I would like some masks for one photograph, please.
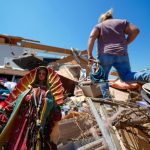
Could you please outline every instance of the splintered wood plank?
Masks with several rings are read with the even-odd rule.
[[[23,47],[36,49],[43,50],[49,52],[51,52],[58,53],[71,55],[72,53],[73,52],[69,49],[61,48],[50,46],[39,44],[32,43],[26,42],[22,42],[21,45]]]
[[[109,88],[110,92],[110,93],[115,100],[118,101],[128,101],[130,98],[130,94],[128,92],[119,90],[111,87]]]
[[[128,132],[127,131],[123,129],[124,130],[120,130],[121,132],[121,137],[124,144],[127,150],[149,150],[150,148],[150,144],[144,141],[149,139],[141,132],[137,129],[136,128],[128,127],[128,129],[130,129],[132,133]],[[141,138],[137,137],[139,136],[143,137]],[[134,133],[136,133],[134,136],[133,132]],[[138,136],[136,136],[137,133]]]
[[[76,122],[77,121],[74,118],[70,119],[63,120],[59,123],[60,137],[60,141],[63,143],[67,143],[69,140],[74,139],[80,136],[82,132],[83,131],[87,131],[88,127],[89,129],[90,127],[91,126],[87,125],[87,119],[86,121],[83,119],[80,120]],[[79,124],[80,128],[78,127]],[[78,122],[78,125],[77,124]]]
[[[13,75],[23,76],[29,72],[30,71],[21,70],[17,70],[9,68],[0,68],[0,74]]]

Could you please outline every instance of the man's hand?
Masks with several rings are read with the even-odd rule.
[[[134,42],[135,37],[136,38],[140,31],[135,25],[131,24],[129,24],[125,29],[125,34],[129,35],[127,37],[127,44],[130,44],[133,40]]]
[[[88,55],[88,60],[93,59],[95,59],[92,55]]]
[[[88,65],[92,65],[94,63],[95,59],[93,56],[89,56],[91,57],[88,57]]]

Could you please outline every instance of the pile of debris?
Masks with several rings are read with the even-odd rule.
[[[76,82],[74,92],[71,96],[66,96],[65,103],[62,109],[63,118],[59,125],[60,127],[60,140],[58,146],[60,150],[89,150],[94,149],[104,150],[108,149],[113,150],[131,150],[139,150],[141,149],[148,150],[150,145],[150,103],[144,99],[141,94],[142,88],[139,88],[139,85],[135,84],[129,84],[118,81],[110,87],[110,94],[112,98],[107,100],[104,100],[100,91],[100,84],[96,84],[92,82],[88,78],[78,82]],[[117,87],[121,87],[123,85],[127,87],[130,85],[131,88],[122,88],[122,89],[114,87],[115,84]]]
[[[59,124],[60,132],[60,139],[58,145],[58,150],[107,150],[105,149],[114,150],[149,150],[150,144],[150,84],[141,86],[136,83],[132,84],[124,83],[117,79],[110,81],[110,99],[104,100],[101,93],[100,88],[102,83],[97,84],[92,82],[88,76],[91,69],[89,68],[87,60],[87,50],[79,51],[75,49],[66,49],[39,44],[39,41],[32,40],[23,38],[4,35],[0,35],[0,48],[3,54],[1,57],[1,65],[5,64],[0,70],[1,76],[12,76],[12,82],[15,76],[21,77],[28,73],[32,69],[40,65],[49,66],[53,68],[60,76],[65,92],[65,102],[61,109],[63,117]],[[59,54],[59,58],[38,57],[37,52],[51,53],[55,55]],[[19,66],[21,70],[13,69]],[[116,75],[116,72],[112,72],[111,75]],[[5,63],[3,60],[6,56],[11,58],[5,58]]]

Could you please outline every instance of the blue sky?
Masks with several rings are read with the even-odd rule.
[[[90,32],[93,27],[97,22],[99,16],[106,11],[111,8],[113,9],[114,18],[126,19],[130,22],[134,24],[140,29],[140,33],[136,40],[129,46],[129,53],[132,70],[135,71],[141,70],[145,68],[150,67],[150,27],[150,0],[0,0],[0,21],[1,19],[0,28],[0,34],[6,34],[15,36],[19,36],[35,40],[39,40],[43,44],[70,49],[71,48],[75,48],[81,50],[87,49],[87,43]],[[93,54],[95,57],[96,51],[94,48]]]

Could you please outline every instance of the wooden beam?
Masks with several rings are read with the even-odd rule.
[[[63,64],[69,62],[70,62],[74,59],[72,55],[70,56],[68,56],[62,59],[60,59],[54,62],[50,63],[49,64],[53,66],[60,66],[58,65]]]
[[[0,34],[0,38],[5,38],[6,39],[6,43],[13,44],[13,45],[17,45],[17,42],[21,42],[23,40],[33,42],[40,43],[40,41],[28,39],[16,36],[13,36]]]
[[[43,51],[56,53],[65,54],[72,55],[72,50],[68,49],[61,48],[50,46],[39,44],[32,43],[26,42],[21,42],[21,46],[23,47],[37,49],[42,51],[43,49]]]
[[[21,44],[22,47],[30,48],[37,49],[43,51],[55,53],[65,54],[68,55],[72,55],[73,54],[71,49],[68,49],[56,47],[44,45],[35,43],[33,43],[22,41]],[[87,50],[83,50],[85,51],[81,51],[81,55],[87,55]]]
[[[81,55],[87,55],[87,53],[88,55],[87,50],[83,50],[81,53]]]
[[[70,56],[68,56],[63,59],[58,60],[55,62],[49,64],[51,65],[55,67],[55,66],[59,66],[61,64],[75,64],[73,65],[79,64],[81,67],[86,69],[88,75],[90,71],[90,69],[88,65],[88,61],[84,60],[82,57],[78,56],[76,57],[79,59],[80,63],[78,63],[72,55]]]
[[[88,65],[88,61],[79,56],[78,57],[79,61],[80,59],[81,64],[80,64],[82,68],[85,68],[86,70],[87,75],[89,75],[90,71],[90,69]]]
[[[12,75],[23,76],[29,72],[30,71],[21,70],[17,70],[10,68],[0,68],[0,74]]]

